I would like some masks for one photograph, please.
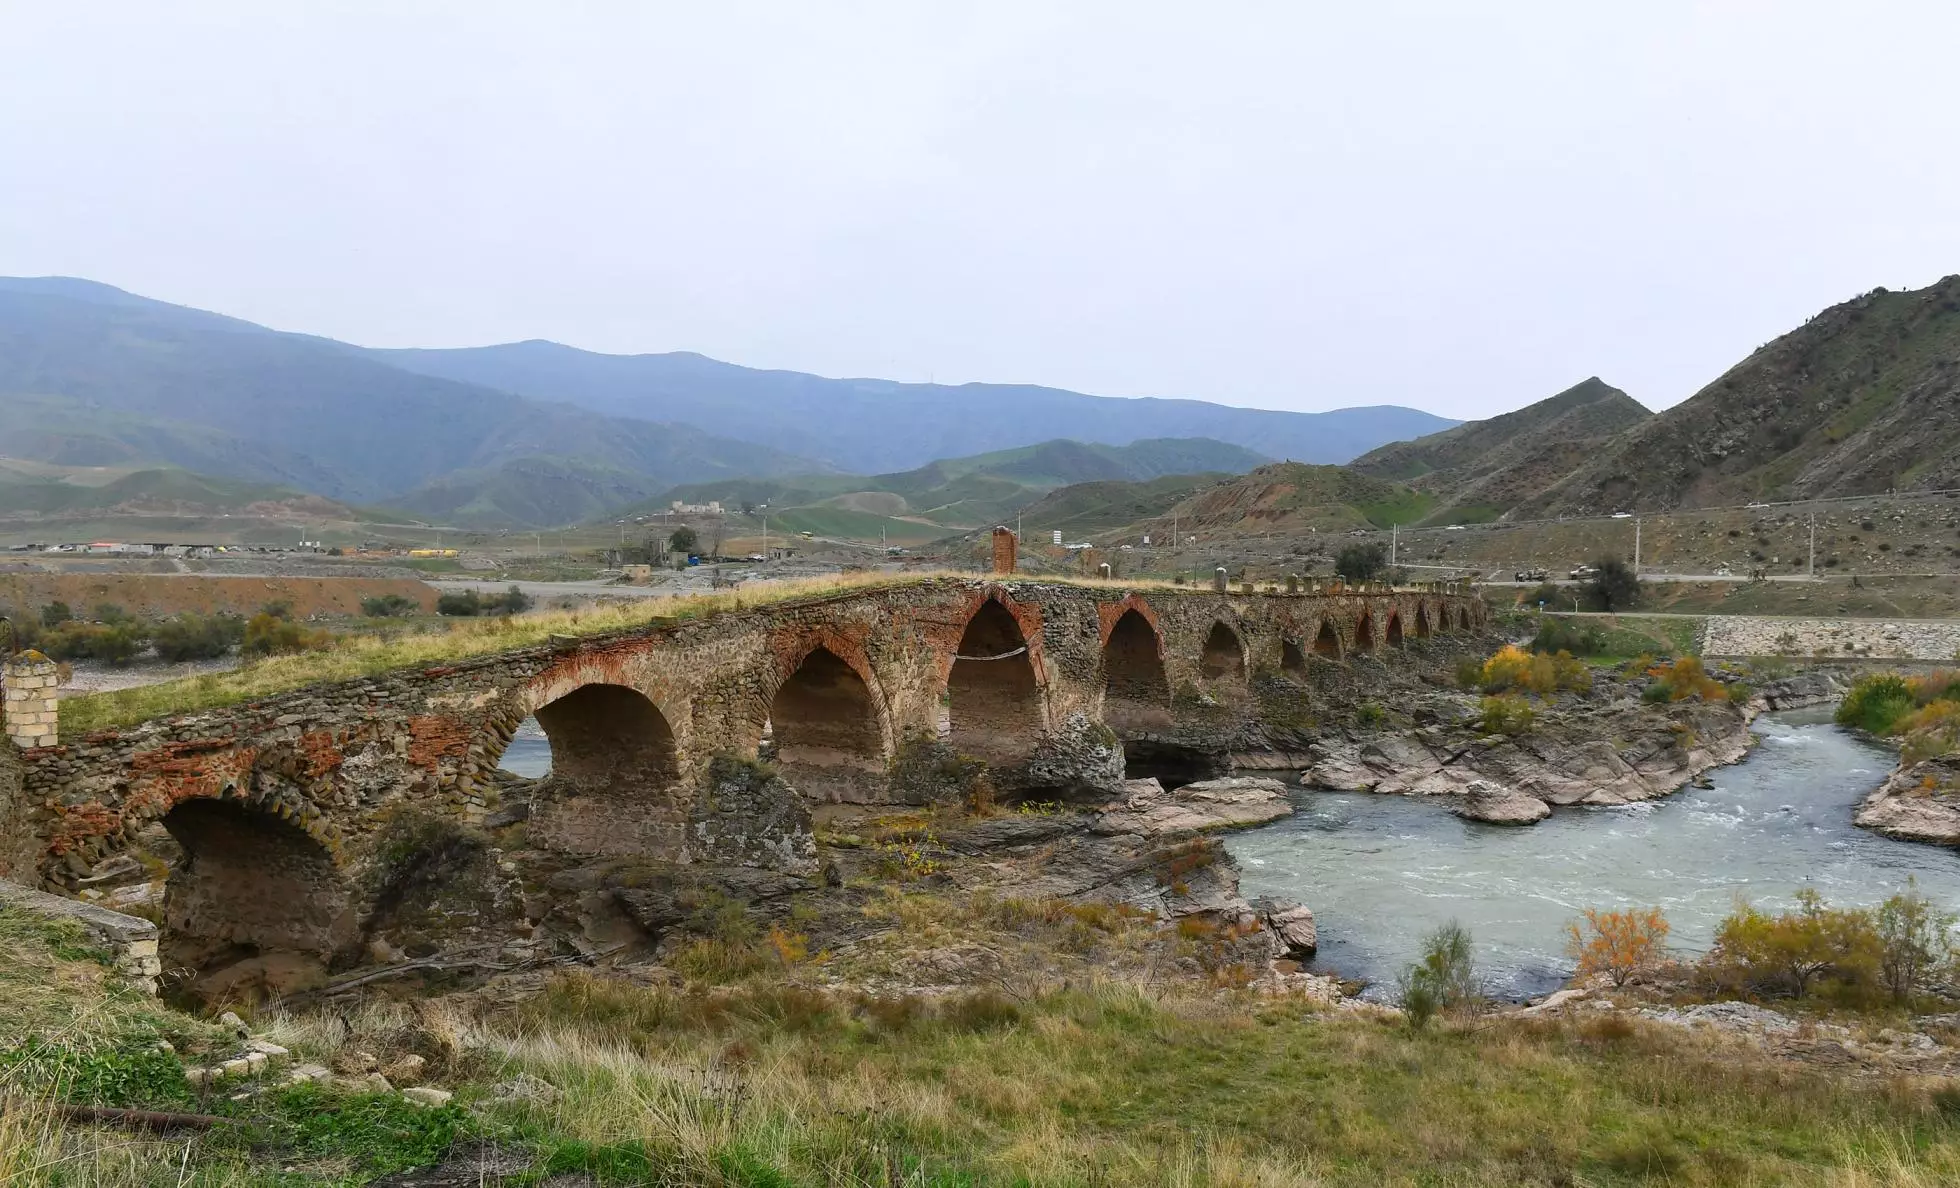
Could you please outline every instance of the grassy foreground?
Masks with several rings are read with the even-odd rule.
[[[935,998],[840,995],[774,981],[653,989],[573,975],[512,1006],[447,998],[259,1020],[259,1026],[298,1057],[345,1066],[353,1053],[424,1056],[430,1081],[458,1091],[447,1107],[418,1108],[393,1095],[280,1084],[273,1074],[251,1093],[194,1094],[159,1039],[194,1061],[230,1042],[214,1028],[110,988],[96,959],[60,931],[1,914],[0,1185],[356,1185],[455,1158],[494,1164],[511,1178],[470,1175],[443,1183],[537,1183],[570,1172],[574,1183],[737,1186],[844,1185],[1936,1185],[1960,1180],[1960,1100],[1934,1082],[1853,1080],[1776,1066],[1683,1032],[1613,1018],[1576,1023],[1482,1020],[1416,1034],[1396,1020],[1235,993],[1159,993],[1134,984],[1098,984],[1023,996],[979,992]],[[224,1120],[210,1130],[155,1136],[63,1117],[64,1101],[211,1112]]]

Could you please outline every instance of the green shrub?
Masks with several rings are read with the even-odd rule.
[[[44,628],[52,629],[70,621],[74,618],[71,607],[64,601],[57,600],[44,605],[39,612],[40,622]]]
[[[405,617],[414,614],[418,608],[418,604],[413,600],[398,594],[390,594],[362,599],[360,606],[362,615],[373,618]]]
[[[1481,713],[1478,727],[1483,733],[1513,736],[1529,732],[1535,720],[1535,710],[1526,698],[1516,695],[1494,695],[1484,697],[1480,703]]]
[[[1860,678],[1846,694],[1836,713],[1836,720],[1839,724],[1865,730],[1876,735],[1889,734],[1900,720],[1913,710],[1916,701],[1907,679],[1893,673],[1877,673]]]
[[[1960,916],[1938,911],[1931,901],[1917,891],[1916,879],[1909,878],[1907,889],[1888,898],[1872,915],[1880,946],[1880,977],[1895,1001],[1905,1002],[1937,980],[1947,977],[1955,966],[1956,954],[1950,934]]]
[[[1381,543],[1349,544],[1340,549],[1335,559],[1335,572],[1349,582],[1361,582],[1373,580],[1382,574],[1387,567],[1387,551]]]
[[[1623,612],[1639,605],[1642,598],[1642,588],[1637,576],[1627,563],[1617,558],[1607,556],[1594,563],[1594,573],[1581,584],[1580,602],[1591,610],[1606,612]]]
[[[249,656],[262,656],[325,649],[332,641],[325,631],[308,629],[292,620],[261,611],[245,623],[240,651]]]
[[[1400,1000],[1413,1028],[1422,1029],[1438,1012],[1464,1009],[1473,1005],[1482,998],[1475,973],[1470,932],[1453,919],[1425,937],[1421,957],[1399,977]]]
[[[152,628],[151,641],[160,659],[171,663],[221,657],[244,637],[245,621],[234,615],[203,616],[187,612],[159,622]]]
[[[1565,652],[1573,656],[1598,655],[1606,649],[1606,636],[1596,627],[1567,619],[1547,617],[1529,646],[1532,651],[1550,653]]]
[[[1797,893],[1798,910],[1772,916],[1745,902],[1719,925],[1713,946],[1703,961],[1703,968],[1717,984],[1731,991],[1803,998],[1817,985],[1829,985],[1841,998],[1866,998],[1879,986],[1886,947],[1870,911],[1829,908],[1815,888],[1805,888]]]
[[[446,593],[439,597],[436,608],[439,615],[463,617],[483,615],[498,615],[522,613],[534,606],[534,600],[513,583],[503,594],[484,596],[474,590]]]
[[[127,664],[143,646],[142,630],[135,623],[93,624],[68,621],[44,636],[40,648],[53,659],[67,661],[91,659],[115,665]]]

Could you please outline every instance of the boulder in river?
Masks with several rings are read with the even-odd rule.
[[[1462,803],[1454,809],[1457,815],[1468,819],[1497,824],[1523,825],[1532,824],[1549,816],[1551,809],[1543,800],[1512,788],[1485,781],[1472,781],[1465,789]]]

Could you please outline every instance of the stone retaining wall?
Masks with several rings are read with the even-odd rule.
[[[1712,616],[1705,621],[1701,641],[1705,657],[1787,656],[1827,658],[1863,657],[1941,662],[1952,662],[1960,652],[1960,623],[1858,619],[1807,619],[1730,616]]]

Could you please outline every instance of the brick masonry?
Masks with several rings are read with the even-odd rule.
[[[532,793],[533,842],[568,852],[724,860],[741,846],[731,816],[699,811],[709,765],[718,756],[754,758],[768,728],[805,797],[885,799],[884,776],[905,740],[942,733],[954,750],[986,755],[1004,786],[1066,779],[1069,756],[1108,767],[1107,719],[1122,738],[1223,754],[1291,750],[1291,735],[1317,700],[1350,698],[1365,665],[1396,662],[1404,649],[1429,634],[1479,632],[1487,625],[1482,601],[1450,589],[1318,588],[1302,593],[1100,588],[1049,583],[949,579],[865,590],[623,631],[310,688],[243,705],[171,716],[70,741],[22,748],[0,765],[0,830],[17,845],[0,853],[0,874],[61,888],[159,822],[184,846],[205,888],[173,886],[167,916],[201,903],[284,902],[285,914],[248,911],[214,925],[215,939],[257,943],[301,934],[322,947],[345,935],[353,877],[370,863],[388,823],[406,814],[475,823],[495,804],[493,771],[518,724],[535,713],[553,742],[554,774]],[[1107,660],[1113,631],[1126,619],[1121,677]],[[247,887],[261,857],[265,896]]]

